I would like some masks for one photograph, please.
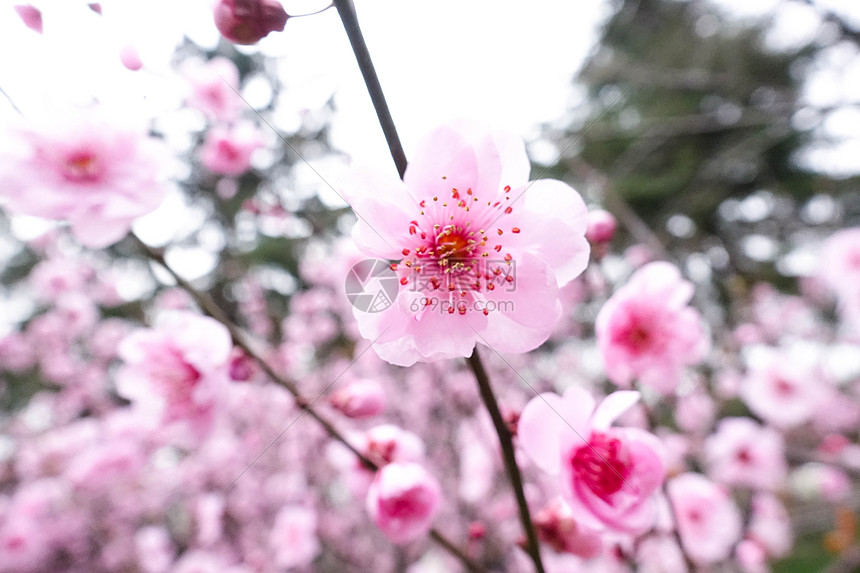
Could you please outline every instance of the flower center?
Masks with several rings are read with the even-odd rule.
[[[409,270],[401,275],[401,285],[413,284],[413,289],[429,295],[424,302],[429,305],[440,298],[448,300],[451,304],[447,305],[449,314],[466,314],[465,304],[481,298],[485,292],[515,281],[513,256],[505,250],[503,239],[522,232],[516,227],[503,227],[502,217],[514,211],[508,204],[510,197],[506,196],[504,202],[481,201],[469,188],[463,193],[452,187],[450,199],[435,197],[420,202],[419,217],[409,222],[409,236],[414,239],[402,251],[404,259],[391,267],[396,270],[400,264]],[[504,187],[505,194],[510,192],[510,187]]]
[[[63,170],[63,174],[67,180],[77,182],[92,182],[98,180],[101,169],[100,163],[94,154],[87,151],[79,151],[67,156]]]
[[[625,482],[625,478],[629,471],[629,456],[621,441],[606,434],[594,433],[588,444],[577,449],[572,460],[574,480],[582,480],[589,489],[604,500],[622,488]]]

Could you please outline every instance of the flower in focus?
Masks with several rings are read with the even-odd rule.
[[[8,211],[51,219],[68,221],[74,236],[84,245],[95,248],[105,247],[121,239],[128,231],[133,220],[154,210],[160,205],[166,193],[165,172],[169,157],[162,142],[147,135],[145,131],[101,109],[90,109],[65,117],[28,122],[11,128],[9,138],[0,144],[0,194]]]
[[[519,443],[534,462],[546,472],[560,477],[565,499],[570,503],[573,517],[588,527],[626,532],[643,532],[654,524],[655,517],[654,494],[663,483],[666,468],[660,454],[662,448],[656,436],[638,428],[611,428],[613,421],[638,401],[639,392],[623,391],[610,394],[598,406],[587,391],[579,387],[572,387],[562,396],[547,392],[532,399],[524,409],[518,423]]]
[[[705,565],[717,562],[729,557],[735,544],[741,538],[742,524],[740,512],[735,504],[723,488],[715,484],[700,474],[686,473],[671,479],[667,484],[667,490],[674,514],[678,531],[685,552],[696,564]]]
[[[361,335],[374,342],[374,349],[385,361],[404,366],[420,361],[469,356],[478,341],[504,352],[526,352],[542,344],[551,334],[562,312],[558,289],[581,273],[588,262],[589,246],[585,238],[586,208],[580,196],[566,184],[552,180],[528,181],[530,165],[521,140],[510,135],[488,132],[472,125],[458,124],[440,127],[421,141],[402,181],[354,169],[341,181],[340,190],[360,218],[352,234],[360,250],[368,256],[398,261],[392,266],[400,280],[399,294],[387,309],[373,313],[355,311]]]
[[[214,18],[215,24],[221,34],[228,40],[234,43],[248,45],[256,43],[273,31],[283,31],[289,16],[277,0],[219,0],[214,8]]]
[[[232,343],[229,333],[225,327],[213,319],[182,311],[163,313],[155,328],[140,329],[131,333],[120,343],[118,354],[125,364],[118,374],[117,389],[120,395],[132,401],[135,406],[150,414],[161,423],[187,420],[198,433],[204,433],[213,419],[218,400],[227,381],[228,364],[231,353]]]
[[[437,480],[420,465],[413,463],[394,462],[386,465],[378,471],[367,495],[367,509],[375,524],[392,542],[400,544],[409,542],[429,531],[441,504],[441,491]]]
[[[264,145],[262,134],[252,123],[243,122],[229,127],[221,125],[212,127],[208,132],[200,152],[200,158],[205,167],[215,173],[230,176],[237,176],[249,170],[251,166],[250,160],[253,153]]]
[[[693,284],[683,280],[676,266],[663,262],[653,262],[642,267],[605,303],[596,320],[596,336],[608,377],[617,385],[628,388],[636,378],[640,383],[665,393],[672,392],[678,383],[685,366],[695,364],[703,359],[709,346],[699,313],[687,305],[693,295]]]

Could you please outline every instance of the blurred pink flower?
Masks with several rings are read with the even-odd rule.
[[[399,544],[410,542],[430,530],[441,503],[441,490],[437,480],[420,465],[413,463],[394,462],[385,466],[378,471],[367,494],[367,509],[375,524],[392,542]]]
[[[611,241],[617,229],[617,220],[611,213],[602,209],[596,209],[588,212],[588,222],[586,234],[586,238],[593,243],[606,243]]]
[[[133,220],[156,209],[166,194],[165,175],[169,157],[163,143],[121,118],[97,107],[58,118],[22,122],[9,131],[9,138],[0,149],[0,194],[7,209],[13,212],[70,222],[72,232],[81,243],[89,247],[100,248],[116,242],[126,234]]]
[[[331,405],[346,416],[352,418],[366,418],[376,416],[384,411],[387,403],[385,392],[381,384],[375,380],[361,379],[352,382],[332,394],[329,398]]]
[[[790,552],[793,542],[792,524],[788,512],[782,502],[773,493],[757,493],[752,501],[752,515],[747,536],[761,545],[771,558],[780,558],[785,556]]]
[[[602,550],[602,538],[598,531],[579,524],[574,518],[570,505],[560,497],[554,499],[534,516],[534,523],[539,539],[560,553],[569,553],[587,559],[597,556]]]
[[[732,486],[748,487],[756,489],[775,490],[783,486],[786,478],[787,466],[784,454],[784,441],[781,434],[770,428],[764,427],[749,418],[732,417],[721,420],[716,433],[708,437],[705,443],[706,458],[710,477],[720,483]]]
[[[596,336],[608,377],[620,387],[629,387],[634,380],[663,393],[672,393],[679,382],[685,366],[699,363],[708,351],[709,343],[704,331],[701,317],[697,311],[687,305],[693,294],[693,285],[682,278],[677,268],[667,262],[653,262],[642,267],[605,303],[596,320]]]
[[[833,394],[833,389],[825,378],[817,365],[803,356],[800,350],[794,352],[789,348],[758,348],[759,352],[752,358],[746,378],[742,381],[739,391],[740,397],[753,413],[770,424],[779,428],[788,428],[797,426],[810,420],[818,408],[827,403],[828,399]]]
[[[670,479],[667,484],[667,490],[684,550],[691,560],[700,565],[705,565],[717,562],[729,557],[735,544],[740,540],[742,529],[742,522],[739,510],[724,488],[715,484],[700,474],[686,473]]]
[[[585,238],[586,208],[579,194],[562,182],[545,179],[528,183],[530,165],[521,140],[508,134],[489,132],[468,123],[440,127],[422,140],[402,180],[353,169],[340,183],[340,190],[360,218],[352,235],[364,255],[399,261],[394,267],[401,283],[398,296],[387,309],[373,313],[355,311],[361,335],[374,342],[374,348],[382,359],[397,365],[471,355],[477,341],[503,352],[526,352],[542,344],[552,332],[562,312],[558,289],[581,273],[588,261],[589,246]]]
[[[310,509],[300,506],[288,506],[281,509],[277,515],[269,536],[269,545],[274,554],[274,562],[276,567],[288,569],[308,566],[320,551],[320,545],[316,534],[317,521],[316,514]]]
[[[204,431],[211,423],[214,411],[227,380],[227,368],[232,346],[231,338],[226,328],[215,320],[188,312],[177,311],[161,314],[154,328],[140,329],[129,334],[120,344],[118,352],[125,364],[118,374],[117,390],[120,395],[132,401],[136,406],[153,415],[156,420],[165,423],[181,420],[188,420],[196,431]]]
[[[216,27],[227,40],[237,44],[255,44],[271,32],[276,31],[283,31],[289,16],[277,0],[219,0],[214,8],[214,19]]]
[[[238,69],[232,61],[223,57],[217,57],[205,62],[195,61],[186,63],[182,69],[183,74],[190,86],[190,93],[185,101],[187,105],[204,113],[211,120],[229,122],[236,119],[244,104],[236,92],[240,86],[240,78]]]
[[[136,46],[131,44],[125,44],[120,50],[120,61],[124,67],[131,71],[139,71],[143,66],[143,64]]]
[[[639,400],[639,392],[623,391],[610,394],[598,406],[589,393],[580,387],[571,387],[561,397],[552,393],[545,393],[531,400],[524,409],[518,423],[519,443],[535,463],[546,472],[560,477],[563,494],[571,506],[573,517],[587,526],[624,532],[643,532],[654,524],[656,508],[654,494],[664,482],[665,468],[661,455],[662,447],[657,437],[641,429],[610,427],[615,420]]]
[[[251,166],[250,160],[253,152],[265,145],[262,135],[255,125],[249,122],[242,122],[229,127],[222,125],[215,126],[210,129],[200,150],[200,158],[204,166],[211,171],[218,174],[230,176],[238,176],[249,170]]]
[[[25,25],[32,30],[40,34],[43,32],[43,24],[42,15],[40,10],[31,5],[17,5],[13,7]]]

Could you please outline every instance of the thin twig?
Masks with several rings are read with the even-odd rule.
[[[407,161],[398,135],[367,47],[360,29],[356,15],[351,0],[333,0],[345,29],[366,85],[393,160],[401,178],[405,175]]]
[[[544,569],[541,559],[538,540],[525,496],[522,477],[519,467],[516,461],[512,437],[510,431],[501,414],[498,403],[493,393],[489,378],[476,348],[467,361],[474,374],[477,381],[481,397],[490,415],[501,445],[502,455],[505,468],[513,487],[517,501],[521,522],[526,535],[527,551],[535,565],[537,573],[544,573]]]
[[[191,296],[205,314],[216,320],[228,329],[235,345],[243,349],[247,354],[265,373],[272,381],[285,388],[293,397],[297,405],[306,413],[319,423],[330,437],[347,447],[369,470],[376,471],[380,467],[378,463],[360,451],[326,418],[312,407],[313,403],[302,396],[294,382],[278,374],[256,350],[236,324],[232,322],[210,296],[198,290],[168,265],[161,253],[145,244],[139,237],[132,233],[131,236],[148,258],[155,262],[169,273],[179,286]],[[467,570],[475,572],[484,571],[470,560],[461,549],[434,528],[429,533],[430,537],[460,561]]]

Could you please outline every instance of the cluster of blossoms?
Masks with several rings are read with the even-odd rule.
[[[210,275],[228,283],[211,289],[236,329],[203,315],[191,295],[146,274],[153,284],[145,294],[123,295],[123,276],[97,248],[119,242],[135,219],[154,210],[166,195],[170,156],[162,140],[93,107],[52,125],[21,120],[0,148],[0,196],[7,211],[68,222],[74,242],[57,228],[21,247],[15,255],[35,261],[20,280],[33,308],[0,338],[0,440],[0,573],[210,573],[284,573],[292,571],[457,571],[464,556],[490,571],[533,571],[493,424],[462,358],[480,354],[494,382],[547,572],[687,572],[694,568],[762,573],[792,550],[794,534],[789,511],[805,503],[826,508],[847,502],[860,464],[860,228],[839,231],[821,245],[821,267],[794,296],[760,284],[731,309],[737,319],[731,330],[704,318],[694,285],[673,262],[649,261],[640,247],[622,258],[614,250],[616,222],[560,180],[530,180],[530,163],[520,139],[465,122],[441,126],[419,142],[402,180],[353,167],[336,186],[358,217],[351,238],[319,236],[303,242],[293,274],[234,258]],[[207,175],[241,178],[263,140],[254,124],[242,121],[239,70],[226,58],[185,65],[186,103],[210,121],[208,132],[185,159]],[[283,27],[288,17],[277,1],[219,0],[213,12],[218,29],[234,43],[252,43]],[[370,258],[382,261],[387,306],[363,308],[343,292],[345,279]],[[267,216],[287,228],[301,216],[263,207],[268,199],[260,191],[224,227],[225,242],[242,249],[241,220],[263,228]],[[852,546],[850,526],[827,537],[834,553]],[[216,184],[207,206],[233,198]],[[34,12],[18,10],[35,27]]]

